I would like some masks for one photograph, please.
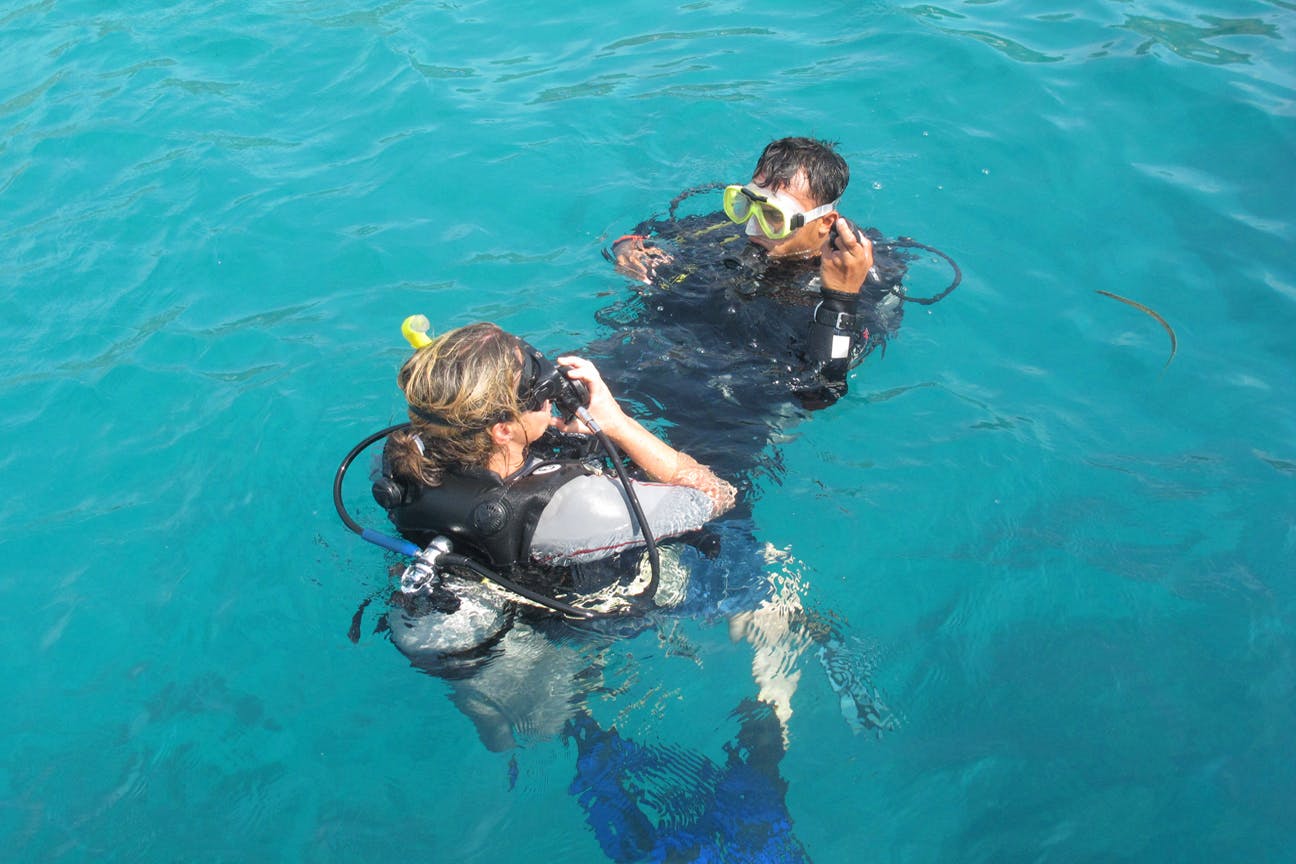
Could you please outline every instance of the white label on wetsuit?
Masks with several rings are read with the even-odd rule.
[[[831,356],[834,359],[848,358],[851,344],[851,337],[844,335],[836,335],[832,336]]]

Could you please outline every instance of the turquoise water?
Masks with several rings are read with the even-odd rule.
[[[938,245],[961,263],[966,283],[939,306],[909,309],[898,337],[856,371],[848,399],[787,431],[782,482],[768,479],[754,508],[758,539],[771,547],[767,578],[799,584],[810,604],[840,618],[899,723],[881,738],[851,734],[821,668],[805,655],[781,770],[796,834],[814,861],[1285,861],[1296,846],[1296,375],[1296,4],[1288,2],[890,3],[367,3],[135,3],[129,11],[51,0],[0,5],[0,256],[4,499],[0,506],[0,601],[6,698],[0,712],[0,834],[14,861],[598,861],[603,855],[573,796],[573,749],[543,735],[510,753],[488,753],[439,680],[419,673],[366,622],[358,645],[346,637],[357,604],[384,585],[389,558],[344,530],[329,501],[333,469],[352,443],[401,415],[393,373],[406,352],[396,330],[404,315],[423,311],[442,327],[490,318],[554,352],[600,336],[594,313],[627,291],[598,251],[690,185],[745,178],[765,141],[789,133],[837,139],[854,172],[842,209],[862,223]],[[715,621],[689,620],[609,646],[596,713],[628,737],[722,759],[735,705],[752,694],[751,650]],[[1146,303],[1175,328],[1177,355],[1157,321],[1097,289]],[[941,286],[933,263],[910,287]]]

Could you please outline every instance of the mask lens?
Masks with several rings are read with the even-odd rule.
[[[751,214],[751,199],[744,193],[743,186],[731,185],[725,189],[723,199],[724,210],[727,216],[735,223],[741,223],[747,221]]]
[[[790,235],[788,215],[778,203],[765,199],[763,194],[738,185],[732,185],[725,188],[723,199],[724,210],[728,218],[735,223],[749,222],[754,218],[762,234],[771,239],[782,239]],[[749,224],[748,234],[756,233]]]
[[[757,204],[758,209],[758,220],[761,224],[766,236],[772,239],[781,239],[790,233],[787,229],[787,222],[783,210],[771,203],[762,202]]]

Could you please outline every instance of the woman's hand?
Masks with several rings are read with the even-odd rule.
[[[589,413],[604,431],[611,435],[628,419],[624,412],[593,364],[586,359],[574,356],[563,356],[556,359],[558,365],[564,368],[568,377],[582,382],[589,388],[590,396]],[[558,425],[561,432],[579,432],[588,434],[592,431],[577,417],[572,420]]]
[[[611,440],[653,480],[697,489],[707,496],[712,505],[712,516],[717,516],[733,506],[736,496],[734,487],[684,453],[677,451],[624,412],[591,362],[580,357],[564,356],[557,359],[570,378],[583,382],[590,390],[589,413]],[[559,430],[567,432],[591,432],[579,418],[565,424],[558,424]]]

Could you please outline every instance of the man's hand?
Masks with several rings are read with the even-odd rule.
[[[831,240],[827,242],[821,255],[821,279],[823,287],[829,290],[850,294],[859,293],[873,264],[873,243],[865,236],[857,234],[853,225],[839,216],[836,224],[837,236],[835,248]]]
[[[657,266],[669,263],[674,259],[660,247],[646,245],[644,237],[635,235],[620,239],[613,247],[617,271],[623,274],[646,284],[650,284]]]

